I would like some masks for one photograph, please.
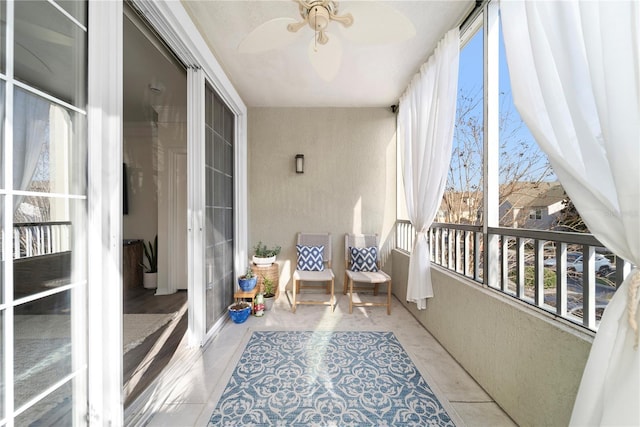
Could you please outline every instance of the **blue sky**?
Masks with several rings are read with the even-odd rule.
[[[513,102],[504,46],[502,42],[502,33],[500,33],[499,89],[501,93],[500,104],[502,109],[501,116],[508,112],[511,116],[511,125],[504,128],[500,138],[509,133],[505,140],[508,149],[517,149],[519,141],[528,141],[530,146],[527,156],[531,156],[536,153],[543,156],[544,161],[537,164],[535,168],[542,168],[546,158],[537,146],[534,139],[515,108]],[[459,69],[458,91],[467,95],[481,93],[483,85],[483,35],[480,29],[461,51]],[[482,103],[479,103],[476,113],[477,117],[482,117]],[[545,180],[555,180],[553,176]],[[454,147],[456,142],[454,138]]]

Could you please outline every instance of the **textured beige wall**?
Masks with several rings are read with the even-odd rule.
[[[280,245],[283,249],[279,257],[281,268],[280,288],[290,285],[290,278],[295,261],[295,239],[297,231],[331,232],[333,239],[333,267],[336,278],[336,289],[341,289],[344,272],[344,234],[348,232],[378,233],[383,240],[387,238],[395,220],[396,187],[395,116],[388,108],[251,108],[248,112],[248,213],[249,232],[248,244],[250,251],[258,241],[271,245]],[[305,174],[295,174],[294,157],[298,153],[305,155]]]
[[[126,184],[128,187],[129,215],[123,215],[123,239],[136,239],[153,240],[158,228],[158,198],[157,165],[154,146],[157,136],[157,131],[147,122],[126,122],[124,128],[123,135],[124,139],[123,146],[123,161],[127,164],[128,180]]]
[[[398,251],[393,251],[393,273],[394,293],[416,317],[512,418],[520,426],[563,426],[568,425],[575,398],[592,342],[592,335],[575,327],[564,325],[547,315],[455,275],[436,267],[431,270],[435,297],[428,301],[426,310],[418,311],[413,304],[406,303],[406,288],[409,257]]]

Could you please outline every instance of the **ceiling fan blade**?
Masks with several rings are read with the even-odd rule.
[[[287,25],[298,21],[291,18],[277,18],[265,22],[257,27],[246,36],[239,44],[238,49],[239,53],[257,53],[275,49],[282,48],[294,42],[300,34],[298,33],[287,31]]]
[[[416,30],[412,22],[408,18],[393,7],[379,2],[368,2],[351,2],[347,8],[340,13],[351,13],[354,17],[354,21],[353,25],[347,28],[341,28],[343,34],[345,38],[356,43],[367,44],[381,44],[402,42],[416,36]]]
[[[342,57],[342,44],[339,38],[334,36],[329,38],[330,34],[327,34],[328,40],[327,44],[319,44],[314,37],[308,47],[308,53],[311,64],[317,73],[319,77],[328,82],[332,81],[336,76],[340,68]]]

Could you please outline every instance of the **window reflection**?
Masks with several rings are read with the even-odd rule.
[[[14,202],[15,210],[13,233],[14,296],[16,299],[47,291],[57,287],[71,284],[72,258],[72,236],[77,225],[71,220],[73,213],[81,202],[74,199],[25,196],[16,196]]]
[[[85,148],[81,147],[78,129],[74,129],[78,117],[84,121],[83,116],[17,87],[14,94],[13,157],[13,170],[14,190],[64,194],[81,194],[85,189],[83,164]]]
[[[71,21],[61,12],[48,2],[18,1],[15,5],[15,43],[14,47],[15,63],[14,68],[15,78],[54,96],[70,104],[83,108],[85,104],[86,68],[86,32]]]
[[[28,409],[17,417],[16,416],[15,426],[30,426],[51,425],[51,418],[55,416],[55,425],[62,426],[73,426],[72,416],[72,412],[67,410],[65,411],[58,410],[63,402],[70,402],[72,397],[72,387],[70,382],[66,384],[41,400],[32,407]]]
[[[74,18],[79,21],[82,25],[87,26],[87,11],[86,2],[75,0],[59,0],[55,2]]]
[[[14,352],[15,407],[18,408],[71,373],[71,335],[70,306],[70,290],[15,307],[14,325],[15,329]],[[40,418],[41,414],[34,413],[34,419]]]
[[[0,290],[1,294],[0,327],[0,425],[73,425],[72,415],[86,412],[86,303],[84,299],[86,283],[86,155],[87,31],[87,1],[30,1],[0,2],[0,139],[8,129],[13,140],[0,140]],[[7,383],[6,360],[13,360],[13,374]],[[13,401],[8,410],[5,404],[8,390],[12,390]],[[8,30],[12,31],[13,46],[6,47]],[[73,386],[72,380],[61,382],[73,373],[79,381]],[[5,335],[3,324],[13,325],[11,334]],[[6,15],[6,4],[14,4],[13,13]],[[8,270],[13,281],[2,283]],[[12,300],[2,291],[13,289]],[[11,94],[12,104],[7,103],[6,94]],[[13,73],[7,74],[6,68],[13,68]],[[71,313],[76,324],[71,326]]]

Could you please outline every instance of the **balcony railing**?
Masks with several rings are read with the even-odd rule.
[[[13,255],[15,259],[44,255],[69,251],[71,247],[71,222],[67,221],[60,221],[58,222],[18,223],[14,224],[13,235]]]
[[[505,294],[592,330],[596,330],[605,307],[630,270],[631,265],[610,252],[591,234],[488,227],[486,237],[481,226],[434,223],[428,233],[431,255],[431,262]],[[409,222],[399,220],[396,224],[396,248],[411,253],[416,232]],[[484,251],[485,245],[495,245],[496,251]],[[489,254],[486,265],[484,261],[485,253]],[[485,270],[496,273],[485,274]]]

